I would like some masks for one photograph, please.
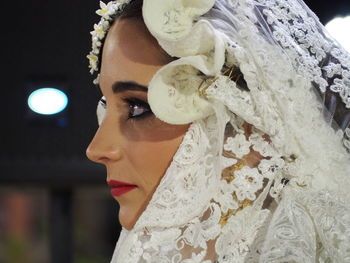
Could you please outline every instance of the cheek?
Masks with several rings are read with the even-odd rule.
[[[162,141],[154,142],[156,141],[139,141],[130,143],[127,151],[129,159],[138,176],[141,177],[138,179],[144,183],[145,188],[153,188],[158,185],[159,182],[164,175],[172,160],[182,140],[183,136],[178,137],[170,140]]]
[[[161,179],[164,175],[172,160],[174,155],[182,141],[185,134],[188,129],[189,125],[170,125],[160,121],[156,118],[152,117],[142,121],[122,122],[120,128],[124,138],[123,150],[127,157],[128,163],[133,171],[133,176],[138,177],[134,179],[144,188],[147,193],[151,193],[156,187]]]

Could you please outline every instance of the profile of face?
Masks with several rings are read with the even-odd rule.
[[[119,218],[121,225],[130,230],[146,207],[161,179],[164,175],[185,134],[188,129],[189,125],[171,125],[161,121],[153,114],[147,102],[147,86],[156,71],[171,61],[171,57],[164,52],[153,37],[148,31],[142,19],[134,18],[125,18],[117,20],[111,28],[106,38],[102,54],[100,78],[100,88],[105,100],[105,116],[87,150],[87,155],[90,160],[105,165],[107,170],[107,182],[114,183],[115,188],[111,192],[120,205]]]

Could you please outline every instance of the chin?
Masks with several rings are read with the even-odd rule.
[[[126,211],[124,211],[125,209],[120,208],[119,213],[119,221],[122,227],[128,230],[131,230],[134,226],[137,220],[137,217],[131,213],[129,213]]]

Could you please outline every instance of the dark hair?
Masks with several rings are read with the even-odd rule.
[[[142,16],[142,10],[143,0],[133,0],[128,4],[127,4],[125,8],[123,10],[120,15],[116,17],[116,19],[125,18],[136,18],[143,19]]]

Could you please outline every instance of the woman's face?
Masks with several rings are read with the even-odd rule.
[[[142,19],[119,19],[111,28],[107,36],[103,50],[100,79],[100,88],[106,102],[106,112],[103,120],[87,150],[87,157],[93,161],[104,164],[107,169],[107,182],[114,182],[116,187],[111,192],[120,205],[119,220],[123,227],[131,229],[147,205],[152,195],[172,160],[172,158],[177,150],[189,125],[171,125],[163,122],[156,118],[151,111],[147,102],[147,87],[152,77],[159,68],[171,61],[170,57],[160,48],[157,42],[148,32]],[[134,185],[129,187],[125,184]]]

